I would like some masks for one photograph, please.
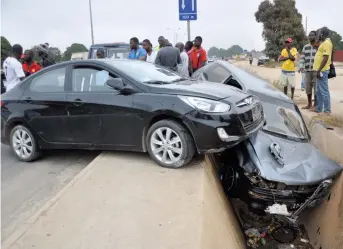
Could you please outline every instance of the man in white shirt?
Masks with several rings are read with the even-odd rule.
[[[156,52],[152,49],[152,45],[150,41],[151,40],[146,39],[144,40],[143,41],[143,47],[146,51],[147,52],[146,61],[151,63],[155,63],[156,56]]]
[[[14,44],[12,48],[12,55],[5,60],[3,64],[3,70],[5,74],[6,80],[6,85],[5,83],[6,91],[8,91],[15,87],[18,83],[25,78],[25,74],[23,70],[22,65],[19,61],[23,52],[23,49],[21,45],[17,44]]]
[[[181,64],[178,65],[178,70],[177,68],[178,73],[184,77],[189,77],[189,69],[188,71],[189,63],[189,57],[187,53],[185,52],[184,48],[184,44],[180,42],[174,46],[180,50]]]

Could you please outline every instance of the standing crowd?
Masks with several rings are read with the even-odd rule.
[[[304,46],[300,55],[300,61],[299,72],[303,74],[303,79],[301,88],[306,91],[308,102],[306,106],[302,107],[302,109],[308,109],[314,112],[329,115],[331,111],[330,93],[328,83],[328,79],[336,76],[333,61],[333,44],[329,37],[331,31],[325,27],[319,31],[318,37],[316,31],[311,31],[308,37],[309,43]],[[287,96],[289,86],[291,89],[291,98],[294,99],[295,81],[295,75],[296,69],[295,62],[298,54],[297,50],[293,45],[292,37],[285,40],[285,47],[281,52],[279,59],[282,63],[281,81],[284,88],[284,92]],[[312,106],[312,96],[314,96],[314,103]]]
[[[6,80],[6,84],[2,86],[1,93],[8,91],[13,88],[22,80],[32,74],[40,70],[44,67],[50,66],[50,65],[54,64],[53,60],[48,56],[47,47],[50,44],[42,44],[38,50],[38,54],[40,61],[36,62],[34,59],[34,54],[33,50],[26,50],[23,54],[23,47],[19,44],[15,44],[12,48],[11,55],[4,60],[3,65],[3,70]]]
[[[166,67],[172,70],[177,72],[181,75],[185,77],[191,76],[194,72],[205,65],[207,61],[207,55],[206,51],[202,47],[202,37],[199,36],[195,37],[194,41],[188,41],[184,44],[181,42],[176,43],[174,48],[169,41],[162,36],[158,37],[158,43],[159,45],[153,48],[152,43],[147,39],[143,40],[141,48],[138,38],[134,37],[130,39],[130,45],[131,51],[128,56],[128,59],[137,60],[141,60],[145,61]]]

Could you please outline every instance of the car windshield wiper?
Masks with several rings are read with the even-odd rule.
[[[143,81],[143,83],[152,84],[170,84],[173,82],[164,81],[154,80],[151,80],[147,81]]]
[[[173,83],[183,81],[190,80],[187,78],[178,78],[180,79],[176,79],[171,82]]]
[[[276,136],[290,140],[295,141],[301,142],[302,141],[308,141],[308,138],[304,137],[303,138],[299,137],[290,136],[285,134],[273,131],[267,130],[269,129],[262,128],[262,130],[266,133]]]

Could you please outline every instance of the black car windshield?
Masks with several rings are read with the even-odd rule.
[[[304,123],[301,117],[294,108],[291,109],[265,102],[263,104],[263,109],[265,113],[266,117],[266,124],[263,128],[265,131],[276,134],[292,139],[300,140],[304,140],[308,139],[308,134]]]
[[[168,84],[184,80],[186,79],[175,72],[160,66],[150,63],[142,61],[134,60],[106,60],[105,62],[113,66],[124,73],[131,77],[137,81],[142,83],[153,84]]]

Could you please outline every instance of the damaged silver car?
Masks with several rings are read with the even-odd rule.
[[[194,78],[230,85],[257,96],[261,100],[266,118],[266,122],[262,130],[252,137],[235,147],[220,153],[211,155],[210,158],[219,170],[219,175],[224,187],[225,192],[228,196],[239,198],[249,205],[249,209],[257,214],[269,214],[286,217],[290,222],[295,222],[301,212],[307,208],[317,206],[329,191],[331,186],[342,170],[342,166],[329,159],[310,143],[311,139],[299,109],[292,100],[263,80],[248,73],[226,62],[218,61],[206,66],[195,73]]]

